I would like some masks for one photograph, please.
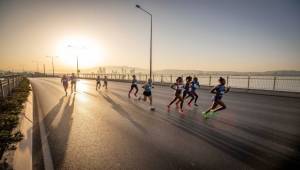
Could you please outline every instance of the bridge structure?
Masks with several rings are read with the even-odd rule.
[[[211,105],[211,95],[205,87],[196,92],[199,94],[198,107],[189,107],[185,104],[183,114],[178,113],[174,105],[169,113],[166,106],[174,96],[174,91],[167,86],[156,83],[153,93],[155,111],[149,111],[149,103],[140,101],[133,97],[128,99],[129,84],[128,80],[120,82],[114,81],[110,78],[107,89],[96,90],[96,80],[79,79],[76,92],[70,92],[66,97],[59,78],[41,77],[30,79],[33,90],[33,164],[36,169],[47,167],[55,169],[277,169],[299,167],[300,143],[300,99],[296,97],[288,97],[247,93],[235,91],[229,93],[223,98],[228,108],[207,120],[202,117],[201,113]],[[143,93],[139,84],[139,96]]]

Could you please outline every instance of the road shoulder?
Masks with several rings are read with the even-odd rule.
[[[18,143],[16,147],[17,147],[14,154],[13,159],[13,169],[18,170],[31,170],[32,168],[32,144],[33,114],[33,107],[32,92],[31,92],[25,104],[24,111],[20,116],[21,116],[20,126],[19,127],[21,132],[24,136],[23,140]]]

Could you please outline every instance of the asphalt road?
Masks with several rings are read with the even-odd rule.
[[[153,92],[156,111],[150,111],[148,104],[133,98],[128,99],[127,95],[130,85],[126,83],[108,82],[109,90],[95,91],[95,80],[80,80],[77,85],[77,92],[64,97],[64,91],[59,79],[53,78],[31,78],[34,97],[34,146],[33,169],[43,169],[45,165],[43,161],[45,157],[45,143],[49,144],[49,151],[54,169],[150,169],[155,170],[180,169],[284,169],[299,166],[300,158],[300,99],[230,92],[223,98],[228,108],[211,119],[205,120],[201,117],[201,112],[210,106],[211,94],[206,90],[200,90],[199,107],[188,108],[185,104],[185,115],[180,115],[173,106],[171,113],[167,112],[166,106],[173,97],[174,92],[168,87],[155,87]],[[47,142],[40,139],[42,135],[38,123],[39,119],[43,120]]]

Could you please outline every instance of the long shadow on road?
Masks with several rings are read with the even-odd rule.
[[[134,125],[134,126],[145,134],[147,134],[147,130],[140,124],[133,119],[130,115],[130,113],[129,113],[119,104],[118,104],[111,99],[111,97],[106,94],[102,94],[100,91],[99,93],[105,100],[111,104],[113,109],[123,117],[125,118]]]
[[[72,115],[74,112],[75,103],[75,99],[76,93],[71,94],[73,95],[67,97],[67,101],[63,104],[66,97],[62,97],[59,101],[57,105],[56,105],[49,111],[47,115],[44,119],[44,122],[47,122],[47,126],[48,138],[50,144],[51,153],[55,169],[60,169],[63,164],[64,160],[70,133],[73,121],[72,120]],[[58,123],[53,126],[54,121],[59,115],[57,114],[62,114],[60,119]]]

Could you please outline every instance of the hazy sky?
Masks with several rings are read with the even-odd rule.
[[[138,3],[153,14],[153,69],[160,69],[172,68],[177,69],[222,70],[243,71],[288,70],[300,70],[300,0],[294,0],[106,0],[84,0],[80,1],[68,0],[0,0],[0,69],[12,69],[19,70],[23,67],[27,70],[36,70],[36,64],[32,61],[38,61],[46,64],[47,70],[49,69],[50,59],[46,58],[47,55],[60,55],[55,61],[58,71],[63,71],[74,68],[75,57],[63,56],[71,50],[61,46],[79,37],[79,42],[82,38],[88,41],[87,49],[93,46],[97,51],[93,57],[101,60],[96,62],[88,59],[89,55],[85,53],[79,55],[79,61],[83,62],[85,67],[91,66],[112,65],[124,65],[144,68],[148,68],[149,55],[150,17],[134,6]]]

